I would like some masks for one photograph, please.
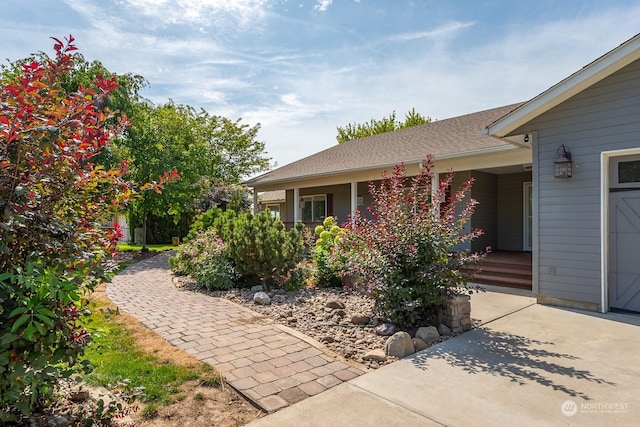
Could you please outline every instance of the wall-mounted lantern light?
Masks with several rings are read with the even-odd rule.
[[[299,203],[300,210],[301,208],[302,210],[305,206],[305,201],[301,199]]]
[[[558,158],[554,162],[554,178],[563,179],[572,177],[572,168],[571,153],[568,147],[562,144],[557,151]]]

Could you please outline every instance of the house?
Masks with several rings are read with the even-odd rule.
[[[256,197],[276,191],[285,191],[280,215],[289,226],[300,220],[312,227],[328,216],[335,216],[341,222],[347,221],[352,212],[369,204],[368,182],[378,180],[384,170],[390,170],[396,164],[404,162],[410,175],[416,173],[425,156],[430,153],[434,155],[434,173],[445,173],[452,168],[456,171],[456,182],[460,183],[472,176],[476,179],[473,196],[481,202],[471,226],[483,228],[485,232],[484,240],[476,242],[473,248],[499,247],[509,250],[527,250],[527,245],[523,230],[523,182],[530,182],[531,148],[520,136],[520,141],[510,141],[491,137],[482,133],[485,126],[512,111],[521,104],[506,106],[360,139],[337,145],[244,182],[255,191]],[[509,222],[514,229],[505,228],[498,231],[497,221]],[[510,221],[517,217],[517,225]],[[260,206],[260,201],[256,200],[256,206]],[[505,197],[497,197],[500,192]]]
[[[331,214],[345,222],[351,212],[370,203],[366,182],[379,179],[381,172],[400,162],[405,162],[409,174],[416,174],[424,154],[433,153],[436,177],[451,168],[456,171],[456,181],[472,177],[476,180],[471,194],[479,203],[469,226],[484,229],[485,235],[466,248],[473,251],[489,246],[495,251],[531,254],[531,290],[540,303],[555,304],[603,312],[615,309],[640,311],[640,105],[640,35],[637,35],[528,102],[506,106],[361,139],[335,146],[247,181],[247,185],[258,191],[285,190],[285,209],[287,221],[302,220],[310,225]]]
[[[277,218],[286,223],[287,222],[286,211],[286,190],[279,190],[277,191],[269,191],[258,194],[258,202],[256,212],[268,210],[271,213],[272,217]]]
[[[523,134],[513,138],[498,139],[482,133],[486,126],[517,108],[520,104],[514,104],[342,143],[264,174],[245,182],[263,201],[257,200],[254,205],[266,207],[265,196],[276,191],[284,191],[283,203],[279,205],[281,218],[289,227],[300,220],[312,228],[327,216],[336,216],[339,222],[346,222],[356,209],[366,211],[365,206],[371,203],[368,187],[369,181],[379,180],[382,172],[404,162],[409,175],[417,174],[426,154],[434,154],[434,166],[432,170],[437,176],[452,169],[457,172],[452,187],[457,187],[472,176],[475,180],[471,196],[480,202],[468,227],[481,228],[485,234],[460,250],[482,251],[489,246],[494,251],[507,251],[523,253],[525,257],[524,265],[517,265],[518,272],[507,271],[507,278],[494,276],[506,273],[493,270],[491,276],[477,279],[531,290],[531,216],[531,144]]]
[[[640,33],[498,120],[487,126],[485,134],[509,141],[521,134],[529,135],[532,143],[533,291],[539,302],[565,305],[604,312],[617,309],[640,312]],[[570,173],[554,173],[556,167],[562,168],[571,165]]]

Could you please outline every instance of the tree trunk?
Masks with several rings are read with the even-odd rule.
[[[147,213],[146,211],[143,215],[143,219],[142,226],[143,230],[142,247],[141,251],[144,252],[148,252],[149,250],[147,246]]]

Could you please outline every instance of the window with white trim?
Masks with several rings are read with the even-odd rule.
[[[321,195],[305,196],[301,197],[301,218],[303,222],[308,223],[322,221],[327,215],[327,199],[326,194]]]

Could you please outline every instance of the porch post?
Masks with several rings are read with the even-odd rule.
[[[297,186],[294,190],[293,203],[294,201],[293,212],[293,221],[295,226],[300,219],[300,200],[299,189]]]
[[[353,223],[354,219],[355,213],[358,207],[357,206],[357,191],[358,183],[356,182],[351,182],[351,220]]]

